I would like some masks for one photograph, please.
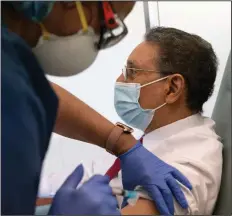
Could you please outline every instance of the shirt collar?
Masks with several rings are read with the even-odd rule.
[[[203,124],[204,118],[199,114],[195,114],[188,117],[177,121],[162,127],[155,130],[149,133],[144,136],[144,141],[146,141],[153,140],[151,141],[158,140],[163,140],[168,138],[173,135],[185,130],[189,128],[195,127]]]

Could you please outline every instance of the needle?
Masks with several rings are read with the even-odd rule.
[[[135,191],[126,190],[118,188],[112,187],[113,194],[115,195],[122,196],[129,199],[136,198],[137,198],[138,193]]]

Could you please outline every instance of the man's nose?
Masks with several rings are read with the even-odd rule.
[[[125,82],[125,78],[123,74],[121,74],[117,79],[116,81],[119,82]]]

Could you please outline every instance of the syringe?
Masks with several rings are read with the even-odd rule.
[[[116,187],[112,187],[113,194],[118,196],[122,196],[127,199],[128,204],[133,205],[136,203],[139,197],[139,195],[137,191],[127,190],[125,190],[121,188]],[[91,171],[91,175],[89,175],[87,172],[88,176],[93,176],[95,174],[96,174],[94,169],[96,164],[94,163],[96,162],[92,161]],[[82,184],[84,183],[83,181]]]
[[[112,187],[113,194],[116,196],[116,195],[121,196],[122,196],[127,199],[128,204],[132,205],[136,205],[135,204],[137,201],[139,197],[139,195],[137,191],[127,190],[126,190],[119,188]]]

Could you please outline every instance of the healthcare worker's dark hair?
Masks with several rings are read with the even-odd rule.
[[[196,35],[187,33],[183,31],[173,28],[160,27],[156,27],[151,29],[145,36],[145,40],[152,43],[157,44],[160,50],[159,59],[154,63],[163,76],[177,73],[181,74],[184,78],[186,83],[187,88],[187,92],[186,96],[187,104],[190,109],[195,112],[202,112],[203,105],[213,93],[214,85],[218,67],[218,61],[215,53],[210,43],[209,43],[200,37]]]

